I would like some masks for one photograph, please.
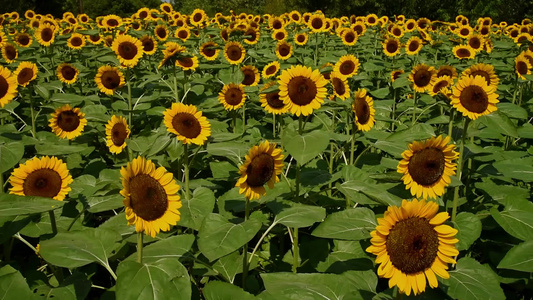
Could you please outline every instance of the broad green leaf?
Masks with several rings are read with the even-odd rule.
[[[528,114],[527,110],[515,104],[506,102],[501,102],[497,104],[498,110],[508,116],[509,118],[513,118],[521,120],[527,119],[528,115]]]
[[[283,210],[277,214],[274,220],[275,223],[280,223],[286,226],[294,228],[307,227],[311,226],[316,222],[321,222],[325,218],[326,212],[324,208],[319,206],[299,205],[294,206]]]
[[[517,130],[519,137],[523,138],[532,139],[533,139],[533,125],[529,124],[531,123],[526,123],[517,129]]]
[[[510,269],[519,271],[528,272],[533,272],[533,251],[531,251],[533,248],[533,240],[530,240],[515,246],[507,252],[505,256],[498,265],[498,268]]]
[[[399,78],[395,80],[392,84],[393,88],[395,89],[403,87],[410,85],[410,82],[407,77],[404,77],[400,76]]]
[[[505,296],[499,282],[498,277],[490,268],[490,267],[482,265],[473,258],[465,257],[459,260],[455,270],[449,272],[450,276],[449,280],[445,280],[449,286],[447,292],[449,296],[455,299],[470,299],[474,300],[501,299],[505,299]]]
[[[347,271],[340,275],[352,281],[356,285],[358,289],[368,291],[375,293],[378,281],[378,278],[374,270],[368,270],[364,271]]]
[[[9,265],[4,265],[0,270],[0,295],[1,299],[29,299],[32,294],[25,279],[20,272],[15,269]]]
[[[220,156],[229,159],[238,164],[240,164],[245,155],[248,154],[249,149],[246,145],[242,143],[232,142],[223,142],[219,143],[207,143],[207,153],[214,156]]]
[[[475,183],[476,188],[483,190],[488,196],[502,204],[506,206],[515,202],[522,201],[529,201],[528,199],[530,196],[530,191],[526,189],[515,186],[507,185],[503,185],[497,184],[492,181],[486,181],[486,182]]]
[[[357,199],[358,194],[361,193],[367,196],[377,203],[385,205],[392,205],[399,206],[402,199],[386,191],[387,184],[383,183],[377,186],[375,183],[370,183],[354,180],[351,181],[347,181],[341,184],[337,183],[336,188],[340,191],[346,196],[350,199]]]
[[[493,165],[497,170],[505,176],[508,177],[520,180],[527,182],[533,182],[533,157],[529,157],[522,159],[515,159],[495,162]]]
[[[117,193],[116,194],[106,195],[107,196],[89,197],[87,201],[89,205],[88,211],[92,213],[97,213],[101,212],[120,208],[124,206],[123,201],[124,198],[121,194]]]
[[[84,153],[89,153],[93,151],[94,147],[85,146],[79,145],[58,145],[47,143],[43,144],[39,144],[35,146],[37,153],[41,155],[49,155],[54,156],[65,155],[83,152]]]
[[[200,187],[195,190],[190,200],[185,199],[185,197],[182,197],[182,206],[180,209],[181,218],[178,225],[187,227],[198,231],[202,225],[203,222],[206,216],[213,211],[215,203],[215,197],[212,190],[206,188]]]
[[[108,258],[116,248],[116,243],[120,242],[121,238],[120,234],[114,231],[103,229],[96,229],[88,228],[83,231],[60,233],[48,240],[41,241],[39,254],[49,263],[56,266],[68,268],[74,268],[83,266],[93,262],[97,262],[108,269],[110,268]]]
[[[117,273],[116,297],[123,300],[134,299],[154,300],[157,299],[191,299],[191,288],[190,279],[187,270],[177,259],[169,258],[165,258],[149,263],[145,263],[141,264],[135,261],[124,261],[118,266]]]
[[[213,265],[213,269],[219,273],[230,282],[233,283],[237,274],[242,273],[243,267],[243,256],[238,253],[240,252],[235,251],[217,260]]]
[[[517,130],[515,126],[509,118],[504,114],[498,111],[489,114],[481,117],[478,120],[494,131],[505,135],[518,138]]]
[[[308,133],[304,133],[300,135],[294,132],[290,132],[282,136],[282,139],[284,147],[289,154],[294,157],[299,164],[303,165],[320,154],[323,153],[329,144],[329,137],[327,133],[323,131],[319,130],[315,130]]]
[[[480,235],[482,230],[482,226],[481,222],[477,216],[471,213],[466,212],[462,212],[457,215],[454,223],[455,227],[458,231],[456,237],[459,241],[456,246],[458,250],[462,251],[467,249],[478,239]]]
[[[83,274],[76,272],[61,283],[60,286],[52,287],[45,283],[37,287],[32,287],[34,294],[34,299],[45,299],[49,300],[54,299],[63,299],[67,300],[70,299],[74,300],[86,298],[91,288],[91,281]]]
[[[372,210],[365,208],[356,208],[352,209],[347,209],[343,211],[333,213],[328,216],[325,221],[320,224],[311,234],[318,237],[345,240],[362,240],[370,237],[370,231],[374,230],[377,225],[376,218]]]
[[[225,218],[219,214],[211,213],[205,219],[204,223],[200,229],[198,235],[198,246],[201,252],[211,261],[228,254],[238,249],[255,236],[261,227],[261,222],[252,214],[249,220],[239,224],[235,224],[230,222]]]
[[[369,93],[374,97],[379,99],[383,99],[387,96],[388,96],[390,92],[389,87],[384,87],[386,88],[383,88],[375,90],[370,90]]]
[[[66,202],[56,200],[49,198],[33,196],[21,196],[10,194],[0,194],[0,217],[5,217],[23,215],[40,213],[49,211],[57,209],[62,207]]]
[[[44,86],[39,84],[36,84],[35,87],[35,92],[41,97],[46,100],[48,100],[50,97],[50,93],[48,89]]]
[[[375,147],[388,153],[392,155],[397,158],[401,158],[401,155],[403,151],[407,150],[407,146],[404,142],[394,141],[378,140],[374,145]]]
[[[491,211],[491,215],[496,221],[506,232],[515,237],[524,241],[533,240],[533,203],[529,202],[519,202],[508,205],[501,213],[495,207]]]
[[[243,290],[239,287],[232,284],[226,282],[216,281],[210,281],[202,290],[203,294],[207,300],[233,300],[237,299],[242,300],[249,300],[256,299],[255,295],[250,294]]]
[[[169,237],[151,244],[143,248],[143,263],[152,263],[164,258],[170,258],[178,260],[186,254],[190,250],[195,239],[194,235],[185,234],[187,235],[177,235]],[[134,253],[125,260],[137,260],[137,253]]]
[[[22,158],[24,154],[24,146],[22,142],[12,142],[5,144],[0,144],[0,174],[4,173],[18,164]]]
[[[427,139],[434,136],[434,129],[431,125],[423,123],[419,123],[411,127],[403,130],[397,131],[386,138],[386,141],[395,141],[399,142],[410,143],[416,140],[422,140]],[[407,149],[407,143],[405,149]]]
[[[7,241],[12,238],[12,236],[24,228],[31,220],[31,216],[21,215],[23,216],[18,216],[0,217],[0,243]]]

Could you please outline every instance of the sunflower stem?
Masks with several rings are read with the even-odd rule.
[[[395,113],[396,109],[397,95],[397,89],[394,89],[393,94],[394,100],[392,108],[392,112],[391,121],[392,119],[391,126],[391,132],[394,132],[395,122]]]
[[[350,165],[353,165],[354,163],[354,154],[356,147],[355,148],[356,131],[356,127],[355,122],[352,122],[352,134],[350,152],[350,162],[349,160]]]
[[[457,163],[457,177],[460,181],[461,180],[462,174],[462,167],[465,139],[470,118],[465,118],[461,140],[459,156]],[[451,220],[452,222],[456,220],[455,219],[457,214],[457,209],[459,196],[459,192],[460,186],[456,186],[454,190],[454,195]]]
[[[131,90],[130,75],[130,71],[128,67],[126,70],[126,76],[128,95],[127,94],[128,100],[128,124],[132,127],[133,127],[132,118],[132,103]]]
[[[177,102],[179,98],[178,97],[177,79],[176,68],[175,64],[173,64],[173,82],[174,86],[173,90],[174,92],[175,102]]]
[[[416,90],[414,90],[413,97],[414,105],[413,105],[412,122],[412,126],[414,126],[416,121],[416,116],[417,100],[417,94]]]
[[[278,223],[275,220],[265,231],[260,238],[253,250],[249,259],[248,260],[248,264],[250,264],[257,250],[261,244],[264,239],[270,232]]]
[[[245,111],[245,105],[243,105],[242,110],[242,121],[243,125],[242,123],[243,135],[245,132],[246,126]]]
[[[272,114],[273,118],[272,120],[273,128],[272,126],[273,132],[273,138],[277,137],[276,136],[276,115],[274,114]]]
[[[184,153],[183,164],[184,168],[185,184],[185,197],[188,201],[190,198],[189,177],[189,161],[188,144],[184,144]]]
[[[448,135],[451,139],[452,137],[453,131],[454,115],[455,111],[452,109],[450,112],[450,117],[448,129]]]
[[[37,249],[30,243],[21,236],[20,233],[17,233],[12,236],[17,239],[26,245],[30,248],[36,253],[38,253]]]
[[[299,258],[298,239],[298,228],[294,228],[293,233],[293,260],[292,271],[293,273],[297,273],[298,262]]]
[[[0,173],[0,194],[4,194],[4,174],[2,173]]]
[[[244,290],[246,287],[246,282],[248,274],[249,264],[247,256],[248,254],[248,241],[243,247],[243,267],[242,286]],[[249,218],[249,213],[250,207],[248,198],[246,198],[245,201],[245,223]]]
[[[143,250],[143,235],[144,235],[143,231],[139,231],[141,232],[138,232],[137,251],[137,262],[140,264],[142,264]]]
[[[55,215],[53,210],[50,210],[49,213],[50,219],[52,230],[53,235],[56,235],[58,231],[57,232],[57,227]]]
[[[32,126],[31,133],[34,139],[35,137],[36,139],[36,133],[35,114],[33,100],[33,96],[32,98],[30,93],[30,108],[31,118]]]

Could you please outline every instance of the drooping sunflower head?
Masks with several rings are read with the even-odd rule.
[[[499,78],[497,75],[493,66],[489,64],[480,63],[471,66],[462,72],[462,76],[482,76],[485,80],[487,83],[487,85],[493,88],[497,88],[497,87],[499,83]]]
[[[224,48],[224,55],[226,59],[230,64],[234,64],[235,65],[241,63],[244,59],[246,55],[246,52],[243,46],[238,42],[227,42]]]
[[[199,65],[199,61],[197,56],[189,54],[183,54],[185,55],[180,55],[176,60],[176,66],[180,67],[181,69],[185,71],[190,70],[196,70],[196,69]]]
[[[348,78],[355,76],[357,74],[360,64],[359,59],[353,55],[349,54],[341,57],[338,61],[334,66],[333,70],[334,72],[338,72],[344,76]]]
[[[211,133],[211,129],[210,124],[206,117],[202,116],[202,112],[197,110],[197,108],[193,105],[187,105],[180,103],[173,103],[171,108],[166,110],[163,114],[164,116],[164,122],[168,131],[176,135],[177,139],[185,144],[189,144],[204,145]]]
[[[223,105],[226,110],[235,110],[243,106],[245,102],[246,96],[242,84],[237,84],[231,83],[224,86],[218,97],[219,100]]]
[[[200,54],[207,60],[210,61],[216,60],[219,54],[220,50],[218,47],[218,44],[212,41],[209,41],[202,44],[199,49]]]
[[[244,75],[244,80],[243,78],[242,84],[245,86],[257,86],[260,80],[260,75],[258,69],[254,66],[251,65],[241,66],[241,70]]]
[[[329,99],[333,100],[336,96],[337,97],[343,101],[350,97],[350,89],[348,83],[347,78],[339,73],[332,72],[329,77],[329,81],[332,87],[333,92]]]
[[[13,75],[10,70],[0,65],[0,107],[2,108],[9,103],[16,97],[18,84],[17,80],[17,76]]]
[[[388,56],[389,57],[391,57],[395,56],[400,53],[401,48],[399,39],[398,39],[394,37],[389,37],[382,43],[383,49],[384,54]]]
[[[123,73],[121,72],[119,68],[107,65],[99,67],[98,71],[95,77],[95,81],[100,91],[108,95],[113,95],[114,91],[124,86],[125,85],[125,81]]]
[[[168,42],[166,43],[165,44],[165,49],[162,50],[164,56],[158,67],[159,68],[163,67],[164,66],[171,66],[176,63],[177,57],[179,53],[181,53],[185,52],[186,48],[174,42]]]
[[[455,67],[450,65],[441,65],[437,71],[437,77],[448,76],[452,79],[454,80],[457,79],[458,75],[457,71]]]
[[[437,275],[445,279],[449,278],[447,263],[456,263],[453,257],[460,254],[455,245],[458,241],[455,237],[458,231],[450,226],[442,224],[450,217],[447,212],[438,213],[439,207],[437,202],[413,199],[412,201],[403,200],[401,207],[389,206],[383,217],[378,219],[376,229],[370,233],[371,237],[371,245],[365,251],[377,255],[376,264],[380,264],[378,268],[378,276],[389,279],[389,287],[398,286],[400,292],[409,295],[412,291],[415,296],[425,291],[427,282],[431,288],[438,287]]]
[[[20,164],[18,168],[14,169],[9,180],[12,187],[9,193],[24,196],[37,196],[51,198],[62,201],[71,189],[69,186],[73,181],[66,164],[60,159],[53,156],[51,157],[46,156],[41,158],[35,157],[27,161],[23,164]]]
[[[452,80],[450,76],[444,75],[445,76],[438,77],[430,87],[428,91],[431,96],[435,96],[438,94],[442,94],[448,97],[451,97],[451,91],[450,89],[453,84],[453,78]]]
[[[412,36],[407,42],[405,48],[406,53],[409,55],[415,55],[418,53],[419,53],[423,46],[423,40],[416,36]]]
[[[453,161],[458,158],[459,154],[455,151],[455,144],[450,144],[450,137],[437,136],[424,141],[415,141],[409,145],[408,149],[402,153],[402,159],[399,164],[397,169],[398,173],[403,174],[402,179],[407,189],[409,189],[412,195],[418,198],[422,197],[424,199],[431,198],[435,198],[444,194],[446,188],[450,183],[450,176],[455,175],[456,165]]]
[[[327,93],[327,89],[326,87],[327,81],[319,71],[320,70],[313,70],[308,67],[300,65],[293,66],[292,65],[289,69],[283,70],[278,80],[280,92],[279,93],[281,100],[287,105],[290,112],[298,116],[302,115],[305,116],[310,115],[314,109],[320,108]]]
[[[71,140],[81,135],[87,123],[87,119],[85,118],[85,114],[81,112],[80,108],[71,108],[69,104],[67,104],[55,110],[55,112],[51,114],[51,118],[49,124],[52,130],[58,137]]]
[[[276,144],[265,141],[256,146],[252,147],[249,152],[245,157],[245,161],[239,168],[240,177],[235,186],[239,188],[239,193],[245,195],[245,197],[252,200],[257,199],[266,194],[264,186],[266,183],[270,189],[273,189],[275,183],[279,182],[279,175],[281,174],[283,166],[283,160],[284,156],[280,148],[276,148]]]
[[[354,101],[352,104],[352,110],[354,114],[354,121],[358,129],[365,132],[370,130],[374,126],[375,122],[375,110],[373,106],[373,99],[367,93],[366,89],[359,89],[354,92]]]
[[[254,45],[258,43],[261,33],[259,29],[251,26],[249,26],[244,33],[244,42],[250,45]]]
[[[270,78],[276,75],[277,73],[280,69],[280,65],[278,61],[273,61],[265,66],[263,69],[262,74],[261,74],[263,78]]]
[[[123,201],[126,211],[126,218],[129,225],[135,225],[136,232],[144,232],[148,235],[154,237],[161,231],[167,231],[180,220],[180,216],[179,209],[182,205],[178,192],[180,187],[175,181],[172,173],[167,172],[164,167],[156,168],[155,164],[151,161],[139,156],[128,163],[126,167],[121,167],[122,184],[123,188],[119,193],[124,197]]]
[[[468,45],[458,45],[453,47],[452,51],[455,57],[459,59],[471,59],[475,58],[475,55],[476,53],[474,49]]]
[[[476,76],[465,76],[461,77],[452,89],[452,105],[465,116],[469,117],[470,119],[474,120],[483,115],[486,115],[497,110],[496,103],[499,102],[497,93],[495,88],[488,86],[484,77],[478,75]]]
[[[118,36],[113,42],[111,47],[117,56],[117,57],[123,66],[128,68],[136,66],[143,54],[143,46],[141,42],[136,38],[127,34],[123,34]]]
[[[130,130],[125,118],[121,116],[117,116],[113,115],[106,125],[106,144],[109,149],[111,153],[118,154],[124,150],[126,146],[126,140],[130,135]]]
[[[429,89],[429,88],[434,82],[436,78],[436,74],[434,68],[434,67],[424,64],[419,64],[413,68],[409,76],[409,80],[413,83],[413,89],[418,92],[423,93]]]
[[[279,90],[271,92],[262,92],[278,83],[275,81],[271,81],[266,84],[260,89],[261,93],[259,94],[259,98],[261,105],[265,110],[267,112],[276,115],[282,114],[288,112],[287,106],[280,98],[279,94]]]

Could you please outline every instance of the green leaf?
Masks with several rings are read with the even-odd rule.
[[[187,234],[185,235],[178,235],[169,237],[163,240],[158,241],[147,246],[143,248],[143,262],[148,263],[153,263],[161,259],[165,258],[169,258],[173,259],[178,260],[185,254],[189,251],[193,244],[195,240],[195,236]],[[125,260],[137,260],[137,253],[134,253]]]
[[[491,214],[494,219],[506,232],[515,237],[524,241],[533,240],[533,203],[529,202],[518,202],[509,204],[501,213],[495,208],[491,209]]]
[[[198,246],[201,252],[211,261],[228,254],[238,249],[254,237],[261,227],[261,223],[257,218],[253,218],[254,214],[251,215],[249,220],[239,224],[235,224],[230,222],[225,218],[219,214],[211,213],[206,218],[198,234]]]
[[[49,198],[33,196],[21,196],[10,194],[0,194],[0,217],[5,217],[23,215],[40,213],[57,209],[62,207],[66,202],[55,200]]]
[[[473,258],[464,257],[459,260],[455,270],[449,272],[451,278],[447,280],[449,287],[447,292],[449,296],[455,299],[470,299],[474,300],[499,299],[505,299],[505,296],[499,282],[497,275],[487,266],[482,265]]]
[[[329,137],[327,133],[319,130],[316,130],[311,132],[300,135],[294,132],[288,132],[282,136],[284,147],[289,154],[294,157],[299,164],[303,165],[320,154],[326,149],[329,144]]]
[[[9,265],[4,265],[0,270],[0,291],[1,299],[28,299],[32,296],[32,292],[31,292],[25,279],[20,272],[15,269]]]
[[[85,275],[78,272],[76,272],[71,276],[59,284],[61,286],[53,287],[45,283],[37,287],[32,286],[32,290],[34,291],[34,299],[59,299],[64,300],[70,299],[74,300],[81,299],[86,299],[87,296],[91,288],[91,282]],[[38,297],[37,295],[42,296]]]
[[[299,205],[294,206],[283,210],[277,214],[274,220],[275,223],[280,223],[291,228],[295,228],[308,227],[312,225],[316,222],[321,222],[325,218],[326,212],[324,208],[319,206]]]
[[[235,251],[226,256],[222,257],[213,264],[213,269],[219,273],[230,282],[233,283],[237,274],[242,273],[243,267],[243,257],[238,253],[240,252]]]
[[[243,300],[251,300],[257,298],[254,296],[246,292],[239,287],[229,283],[218,281],[210,281],[202,290],[203,294],[207,300],[232,300],[236,299]]]
[[[533,272],[533,251],[530,250],[533,249],[533,240],[530,240],[515,246],[507,252],[505,256],[498,265],[498,268],[510,269],[519,271],[528,272]]]
[[[502,161],[495,162],[493,165],[496,169],[506,177],[514,178],[515,179],[522,180],[526,182],[533,182],[533,157],[529,157],[522,159],[514,159]]]
[[[389,87],[384,87],[386,88],[383,88],[375,90],[370,90],[369,93],[376,98],[380,99],[384,99],[385,97],[389,95],[390,92]]]
[[[124,197],[118,193],[117,194],[113,194],[105,196],[95,197],[88,197],[87,201],[89,205],[88,211],[92,213],[97,213],[115,209],[120,208],[124,206],[123,201]]]
[[[60,233],[48,240],[41,241],[39,254],[49,263],[56,266],[68,268],[74,268],[83,266],[93,262],[97,262],[108,269],[110,268],[108,258],[116,248],[116,243],[122,240],[120,234],[112,230],[87,228],[84,231]]]
[[[512,103],[501,102],[497,104],[499,110],[510,118],[514,118],[516,119],[523,120],[528,118],[528,114],[527,110],[517,105]]]
[[[50,98],[50,94],[49,90],[45,87],[39,84],[36,84],[35,87],[35,92],[41,97],[45,100],[47,100]]]
[[[342,184],[337,183],[336,188],[340,191],[346,196],[350,199],[358,199],[357,196],[361,193],[367,196],[375,202],[380,204],[387,205],[392,205],[399,206],[402,199],[386,191],[387,184],[383,183],[384,184],[377,185],[373,183],[364,182],[356,180],[351,181],[347,181]]]
[[[407,150],[407,146],[404,142],[388,141],[382,140],[378,140],[374,145],[375,147],[388,153],[392,155],[397,158],[400,158],[403,151]]]
[[[242,164],[241,159],[247,154],[249,150],[248,146],[242,143],[230,142],[222,142],[218,143],[207,143],[207,153],[214,156],[219,156],[224,157],[231,160],[237,164]]]
[[[477,216],[471,213],[466,212],[462,212],[457,215],[454,223],[454,227],[458,230],[456,237],[459,241],[456,246],[459,251],[466,250],[481,236],[482,226],[481,222]]]
[[[509,118],[504,114],[498,111],[480,117],[478,120],[494,131],[505,135],[518,138],[518,134],[517,130],[515,126]]]
[[[386,141],[396,141],[400,142],[409,143],[416,140],[422,140],[427,139],[434,136],[434,129],[431,125],[423,123],[419,123],[407,129],[398,131],[392,134],[386,138]],[[407,143],[405,149],[407,149]]]
[[[182,206],[180,209],[181,218],[178,225],[187,227],[198,231],[202,225],[203,222],[206,216],[213,211],[215,203],[215,197],[213,191],[204,187],[200,187],[195,190],[190,200],[185,199],[185,197],[182,197]]]
[[[407,77],[399,77],[399,78],[395,80],[392,84],[393,88],[396,89],[402,87],[409,86],[410,84],[410,82]]]
[[[24,154],[24,147],[23,143],[19,142],[12,142],[5,144],[0,144],[0,174],[1,174],[12,168],[19,163],[22,158]]]
[[[44,144],[39,144],[35,146],[37,153],[41,155],[47,155],[56,156],[65,155],[83,152],[84,153],[91,152],[95,149],[93,147],[78,145],[61,145],[46,143],[42,143]]]
[[[139,299],[151,300],[160,299],[191,299],[191,290],[190,279],[187,270],[178,260],[170,258],[165,258],[154,262],[141,264],[135,261],[125,261],[120,264],[117,270],[116,298],[125,300],[132,299],[136,300]]]
[[[328,216],[325,221],[320,224],[312,233],[313,236],[335,239],[346,240],[362,240],[370,237],[370,231],[374,230],[377,225],[376,218],[373,211],[367,208],[355,208],[353,209],[347,209],[343,211],[333,213]]]

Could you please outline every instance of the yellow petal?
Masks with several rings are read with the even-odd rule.
[[[432,225],[439,225],[446,221],[449,217],[449,214],[446,212],[443,212],[439,213],[428,222]]]

